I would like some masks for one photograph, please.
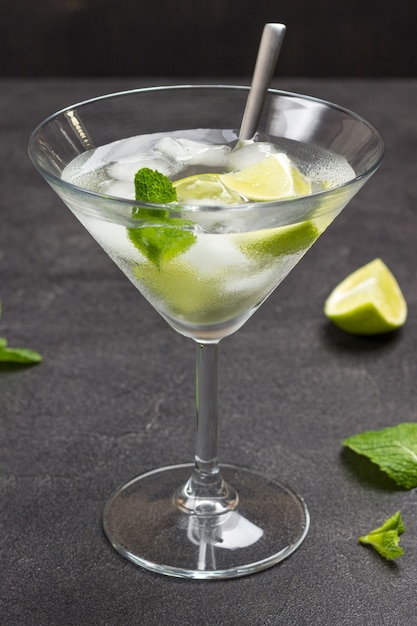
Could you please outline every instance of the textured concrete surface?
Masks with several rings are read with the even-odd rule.
[[[174,333],[148,305],[36,173],[25,154],[28,137],[34,126],[52,112],[77,100],[142,84],[144,81],[120,80],[2,80],[0,92],[0,298],[2,305],[0,332],[12,345],[30,347],[43,353],[43,364],[28,368],[0,367],[0,615],[4,626],[107,625],[303,626],[330,625],[405,626],[417,624],[416,584],[417,516],[415,492],[399,490],[372,465],[342,450],[341,440],[354,433],[417,419],[416,387],[417,369],[416,210],[417,80],[280,81],[281,87],[330,99],[357,111],[377,126],[386,140],[386,158],[380,170],[247,325],[223,344],[221,354],[220,414],[220,460],[246,466],[291,483],[306,498],[313,521],[305,544],[287,560],[263,573],[231,581],[193,582],[167,578],[139,569],[116,554],[100,529],[103,504],[118,483],[161,465],[192,460],[194,425],[194,345]],[[397,276],[409,304],[409,320],[400,333],[382,338],[353,338],[331,326],[321,313],[324,300],[335,284],[356,268],[379,255]],[[401,541],[406,555],[392,565],[356,542],[358,536],[374,528],[400,508],[407,528]]]

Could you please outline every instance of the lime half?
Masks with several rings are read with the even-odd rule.
[[[382,260],[377,258],[354,272],[338,285],[329,296],[325,303],[324,310],[325,315],[339,327],[348,332],[359,335],[371,335],[387,333],[400,327],[405,323],[407,316],[407,305],[400,288],[394,276]]]

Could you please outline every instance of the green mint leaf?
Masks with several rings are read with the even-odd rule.
[[[372,531],[367,535],[362,536],[358,538],[359,543],[372,546],[380,555],[389,560],[392,560],[404,554],[403,549],[399,546],[400,536],[405,530],[405,527],[399,510],[392,517],[388,518],[382,526]]]
[[[136,228],[128,228],[128,234],[131,241],[146,258],[159,268],[163,262],[167,262],[184,252],[195,242],[196,236],[184,227],[191,226],[192,222],[178,218],[169,218],[169,211],[140,207],[135,207],[132,211],[132,217],[140,221],[141,225]],[[166,204],[177,200],[176,190],[169,179],[159,172],[148,168],[143,168],[135,174],[135,196],[137,201]]]
[[[184,230],[182,227],[188,223],[178,218],[172,218],[165,221],[153,221],[151,226],[147,226],[140,228],[129,228],[129,234],[130,240],[148,259],[158,267],[163,263],[169,261],[178,255],[186,251],[195,241],[195,236],[192,232]]]
[[[31,350],[22,348],[10,348],[8,347],[6,339],[0,336],[0,362],[7,363],[34,364],[39,363],[42,359],[41,355]]]
[[[135,175],[134,183],[135,185],[135,196],[136,200],[153,203],[169,203],[177,200],[177,196],[176,191],[171,182],[167,177],[158,171],[147,168],[141,168]]]
[[[417,487],[417,423],[403,423],[396,426],[383,429],[379,431],[368,431],[355,435],[344,440],[343,444],[357,453],[367,457],[376,464],[400,486],[409,489]]]

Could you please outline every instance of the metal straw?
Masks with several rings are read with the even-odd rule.
[[[267,23],[264,28],[261,39],[249,94],[246,104],[239,134],[239,141],[249,140],[253,137],[257,129],[266,93],[272,78],[274,70],[283,41],[286,29],[285,25],[274,23]]]

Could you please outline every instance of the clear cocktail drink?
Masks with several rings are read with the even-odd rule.
[[[138,170],[145,167],[159,171],[172,179],[180,197],[168,210],[181,212],[183,218],[166,219],[160,224],[158,213],[141,215],[140,205],[132,209],[133,224],[129,227],[102,220],[102,215],[92,216],[77,214],[85,226],[141,292],[177,331],[200,341],[217,341],[237,330],[277,286],[340,211],[340,201],[331,203],[320,192],[342,185],[355,177],[355,172],[344,158],[330,151],[295,141],[260,138],[240,145],[233,130],[193,130],[133,137],[88,151],[71,161],[62,174],[63,180],[94,192],[111,196],[135,199],[134,177]],[[301,215],[292,216],[293,204],[289,204],[281,220],[269,219],[269,208],[264,196],[276,193],[269,203],[311,194],[310,208]],[[200,206],[218,206],[221,210],[195,214]],[[261,201],[257,209],[246,210],[244,206],[252,204]],[[248,188],[255,195],[256,201],[244,194]],[[270,179],[280,175],[282,179],[275,183]],[[245,173],[249,172],[250,181],[245,183]],[[151,244],[160,248],[153,252]]]
[[[217,455],[217,351],[219,340],[237,330],[264,301],[377,168],[383,156],[383,142],[377,131],[360,117],[338,106],[306,96],[268,90],[255,141],[236,146],[238,125],[247,99],[248,88],[224,86],[180,86],[138,90],[106,96],[69,107],[48,119],[35,130],[31,138],[29,152],[36,168],[126,275],[174,329],[197,342],[197,425],[194,463],[159,468],[138,476],[120,487],[105,506],[104,527],[111,544],[124,556],[147,569],[174,576],[209,579],[242,576],[264,569],[284,559],[302,543],[309,527],[309,515],[303,499],[285,484],[277,480],[271,467],[268,477],[234,466],[219,466]],[[177,197],[170,202],[137,198],[134,183],[135,171],[153,168],[172,178]]]

